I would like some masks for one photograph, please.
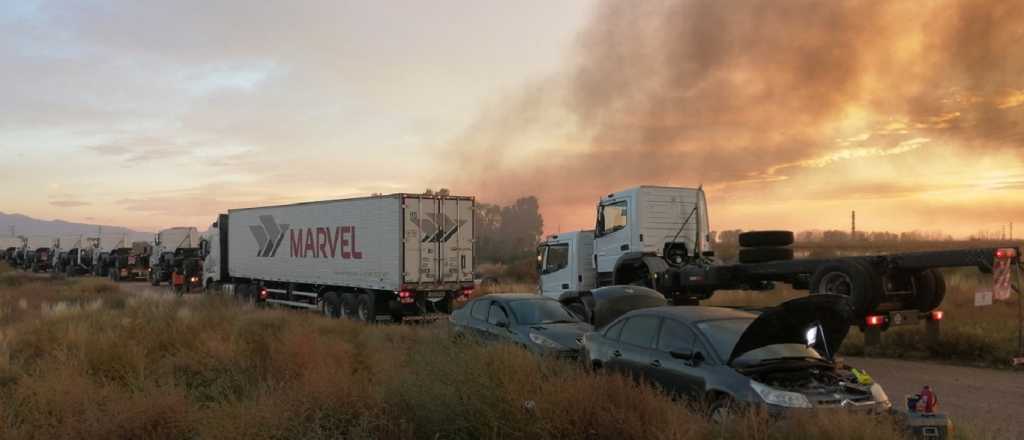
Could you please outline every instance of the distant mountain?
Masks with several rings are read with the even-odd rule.
[[[116,245],[126,237],[128,241],[152,241],[154,233],[135,231],[123,227],[66,222],[62,220],[54,220],[50,221],[37,219],[20,214],[7,214],[0,211],[0,247],[16,246],[21,244],[16,236],[24,236],[28,238],[30,247],[50,247],[55,238],[60,238],[62,247],[69,248],[73,246],[83,237],[95,237],[102,232],[101,243],[104,248],[111,248]],[[12,226],[14,235],[12,236]]]

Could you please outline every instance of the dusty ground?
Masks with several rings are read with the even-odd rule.
[[[1009,439],[1024,438],[1024,373],[900,360],[868,358],[846,358],[847,363],[865,370],[879,383],[883,385],[894,404],[905,402],[905,396],[917,393],[925,384],[929,385],[937,392],[942,412],[948,413],[955,423],[986,434]]]

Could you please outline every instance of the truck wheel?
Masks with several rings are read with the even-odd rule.
[[[153,286],[159,286],[160,282],[158,277],[155,271],[150,271],[149,276],[150,280],[150,284]]]
[[[340,317],[348,319],[354,319],[358,316],[356,311],[358,300],[355,294],[349,293],[341,294],[341,312]]]
[[[853,260],[842,260],[832,263],[826,264],[819,268],[811,278],[810,286],[812,294],[836,294],[846,296],[857,318],[865,317],[877,302],[879,292],[872,280],[872,276],[866,267]]]
[[[793,248],[777,247],[759,247],[757,248],[748,248],[739,250],[739,262],[743,264],[760,263],[766,262],[792,260],[794,256]]]
[[[337,319],[342,317],[342,301],[336,292],[328,292],[324,294],[323,301],[323,313],[327,318]]]
[[[761,247],[774,247],[787,246],[792,245],[795,241],[793,231],[751,231],[739,234],[738,238],[740,247],[758,248]]]
[[[357,306],[357,318],[362,321],[369,323],[376,323],[375,300],[373,293],[364,293],[359,296]]]
[[[913,275],[913,279],[915,286],[914,296],[909,302],[907,306],[915,308],[922,312],[928,312],[938,307],[943,301],[946,291],[946,286],[945,281],[940,272],[933,269],[929,269]]]

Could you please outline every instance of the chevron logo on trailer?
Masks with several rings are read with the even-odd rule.
[[[250,225],[250,230],[259,246],[258,257],[275,257],[283,240],[290,227],[288,224],[279,225],[272,215],[261,215],[259,218],[261,225]]]
[[[414,211],[410,215],[410,220],[416,224],[419,228],[423,237],[421,242],[426,243],[440,243],[447,242],[458,232],[459,228],[466,224],[468,220],[461,220],[457,223],[448,216],[440,213],[428,213],[426,217],[419,217]]]

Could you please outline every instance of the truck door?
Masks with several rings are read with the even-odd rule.
[[[438,200],[439,204],[438,226],[440,230],[437,236],[439,276],[441,282],[448,283],[472,282],[473,218],[473,201],[465,198],[443,198]]]
[[[630,210],[628,198],[604,201],[598,208],[594,247],[596,257],[597,271],[601,273],[608,273],[613,271],[614,267],[620,256],[630,251],[630,245],[632,234],[632,228],[629,216]]]
[[[562,292],[575,289],[574,276],[574,267],[570,262],[575,260],[570,258],[573,240],[567,240],[563,242],[549,242],[540,248],[540,269],[541,291],[542,295],[557,298]]]
[[[439,279],[439,241],[442,237],[443,219],[439,219],[440,201],[434,197],[412,196],[406,196],[403,202],[405,206],[405,240],[404,281],[418,283],[436,283]]]

